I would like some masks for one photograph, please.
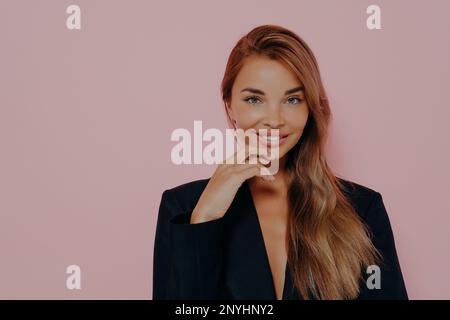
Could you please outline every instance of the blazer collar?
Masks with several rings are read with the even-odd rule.
[[[225,215],[228,232],[225,241],[228,244],[227,249],[227,255],[225,272],[227,289],[230,294],[232,299],[245,300],[257,299],[268,300],[276,300],[275,289],[267,253],[265,246],[261,227],[249,185],[247,179],[239,189],[228,211]],[[295,298],[289,269],[286,265],[285,274],[285,280],[283,294],[283,300]]]

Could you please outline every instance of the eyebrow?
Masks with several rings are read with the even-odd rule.
[[[241,90],[241,93],[245,91],[247,91],[256,94],[264,95],[266,94],[262,91],[261,90],[249,87],[248,87]],[[290,89],[285,92],[285,95],[287,95],[298,92],[304,91],[304,89],[303,85],[300,85],[300,86]]]

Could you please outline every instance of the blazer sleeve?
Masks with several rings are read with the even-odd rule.
[[[373,199],[366,215],[366,221],[372,234],[372,240],[375,246],[381,255],[382,259],[379,266],[380,270],[380,280],[381,288],[368,289],[365,282],[365,292],[362,296],[363,299],[403,300],[407,300],[408,296],[400,266],[396,250],[394,237],[390,222],[381,194],[377,192],[373,195]]]
[[[222,290],[221,286],[223,263],[223,217],[202,223],[190,224],[190,219],[192,211],[182,208],[177,200],[170,190],[165,190],[162,195],[157,221],[154,246],[153,277],[153,300],[180,299],[221,299]]]

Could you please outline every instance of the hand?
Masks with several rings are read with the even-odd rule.
[[[248,147],[243,147],[224,163],[219,165],[205,188],[196,205],[191,216],[190,223],[198,223],[205,222],[223,217],[230,206],[238,190],[244,181],[255,176],[259,176],[264,179],[272,182],[275,178],[265,166],[258,162],[258,157],[263,156],[258,152],[258,148],[246,146]],[[245,163],[236,163],[236,156],[238,160],[243,158]],[[256,163],[247,163],[247,160],[252,160],[256,158]]]

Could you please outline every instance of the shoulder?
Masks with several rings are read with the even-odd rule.
[[[367,186],[357,183],[353,181],[341,178],[337,178],[341,188],[344,194],[353,206],[359,215],[365,220],[371,218],[370,215],[374,208],[379,207],[383,202],[382,198],[381,193]]]
[[[363,220],[371,220],[373,214],[377,213],[370,213],[378,208],[384,209],[382,197],[379,192],[369,187],[350,180],[337,177],[341,190]],[[188,211],[193,209],[209,181],[211,179],[209,178],[192,181],[175,186],[164,191],[162,197],[162,202],[170,202],[180,208],[184,211]]]
[[[361,294],[358,299],[382,299],[387,300],[408,299],[408,295],[405,286],[397,254],[393,230],[391,225],[389,216],[386,210],[381,193],[366,186],[350,181],[341,179],[342,184],[345,185],[346,193],[350,201],[355,204],[355,208],[365,224],[371,240],[379,255],[380,260],[377,263],[381,269],[382,285],[383,290],[370,290],[367,286],[363,286]],[[368,281],[368,277],[364,276],[365,281]],[[370,274],[369,269],[365,273]]]
[[[175,196],[181,200],[185,199],[189,199],[196,195],[200,196],[200,195],[203,191],[208,183],[210,179],[211,178],[207,178],[205,179],[201,179],[192,181],[175,186],[166,190],[166,192],[173,194]]]
[[[364,223],[365,223],[373,237],[375,245],[379,250],[387,246],[389,247],[393,242],[393,238],[392,229],[389,216],[386,209],[381,193],[366,186],[347,180],[339,179],[344,189],[344,192],[349,200]]]
[[[188,211],[193,209],[210,179],[211,178],[203,179],[196,180],[178,185],[168,189],[163,192],[162,198],[162,202],[166,202],[168,201],[173,202],[179,207],[184,210]]]

